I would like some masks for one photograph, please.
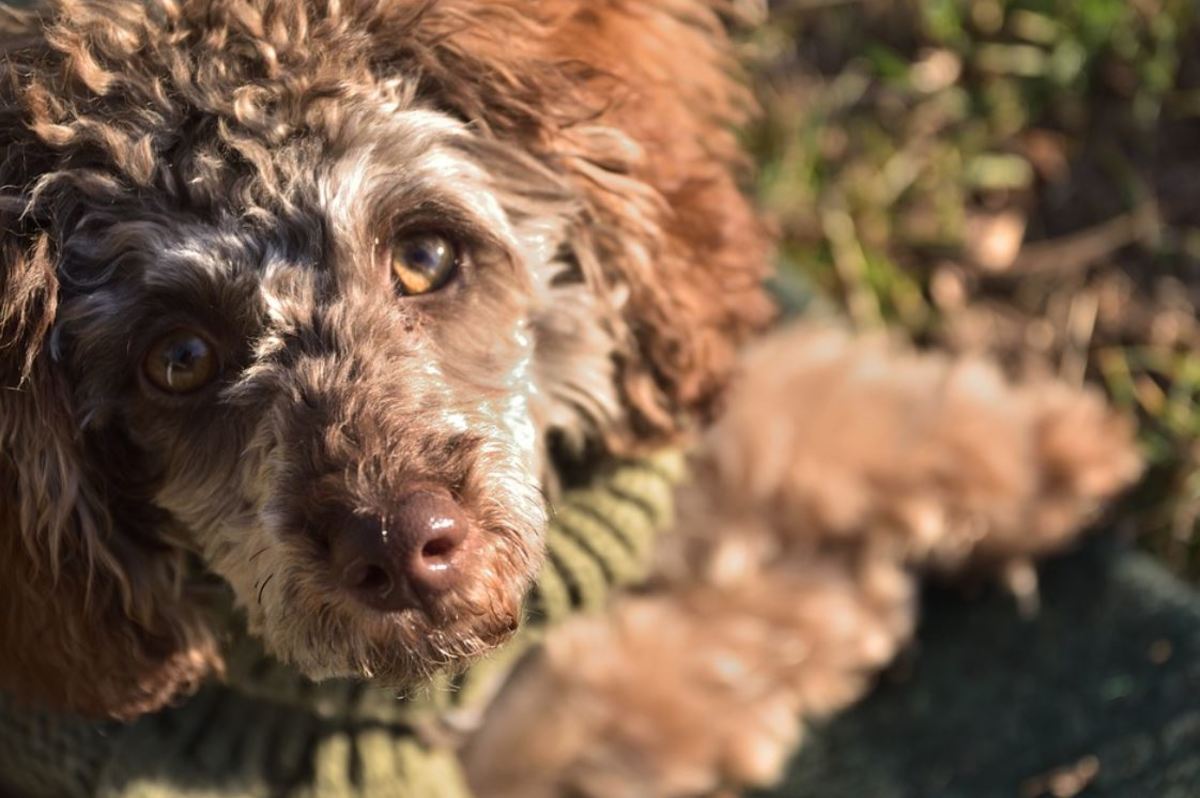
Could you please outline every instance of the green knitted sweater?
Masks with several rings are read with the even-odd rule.
[[[323,798],[464,798],[469,794],[454,751],[455,730],[472,726],[517,659],[535,643],[546,627],[577,613],[603,608],[614,589],[639,583],[647,574],[656,533],[672,521],[674,487],[683,475],[682,457],[675,453],[614,463],[598,472],[587,486],[567,491],[556,505],[548,533],[546,565],[527,601],[525,626],[510,645],[463,674],[442,677],[418,695],[400,696],[366,683],[349,680],[313,683],[264,654],[250,637],[238,634],[227,653],[227,681],[207,686],[182,704],[122,725],[27,709],[0,693],[0,794],[10,789],[19,798]]]

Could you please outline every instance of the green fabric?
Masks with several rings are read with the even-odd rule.
[[[239,634],[227,654],[227,683],[209,685],[182,704],[127,724],[90,722],[77,717],[20,708],[0,693],[0,783],[20,798],[335,798],[350,796],[378,798],[465,798],[468,793],[451,744],[456,729],[471,727],[516,660],[536,642],[546,627],[578,613],[603,608],[615,591],[643,579],[649,567],[654,537],[672,521],[674,486],[683,478],[683,457],[675,451],[651,457],[614,462],[598,470],[586,487],[566,491],[553,511],[547,539],[548,559],[527,604],[525,626],[508,647],[462,674],[442,676],[418,695],[402,697],[360,681],[338,680],[315,684],[265,655],[252,639]]]

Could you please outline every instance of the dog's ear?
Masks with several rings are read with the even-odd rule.
[[[727,381],[739,342],[771,320],[774,311],[762,285],[768,269],[769,236],[738,183],[746,165],[734,130],[745,123],[754,103],[737,77],[728,38],[721,20],[701,2],[587,4],[563,19],[550,43],[552,61],[588,64],[588,79],[579,82],[579,101],[598,112],[592,119],[564,127],[553,142],[566,167],[572,170],[590,215],[580,232],[588,244],[576,250],[593,255],[604,283],[618,302],[627,345],[618,353],[619,377],[636,440],[670,435],[698,415],[706,417]]]
[[[513,0],[450,0],[407,7],[402,34],[379,37],[382,47],[406,45],[385,56],[423,74],[423,89],[440,107],[452,109],[498,138],[517,143],[571,183],[582,209],[567,242],[583,278],[610,311],[600,322],[613,335],[617,383],[628,417],[609,439],[645,442],[673,436],[696,416],[708,413],[726,381],[740,340],[769,323],[774,309],[763,288],[770,240],[738,183],[746,164],[734,133],[753,110],[753,101],[737,78],[728,37],[717,11],[723,2],[588,2],[555,0],[534,4]]]
[[[51,243],[44,236],[23,242],[12,230],[13,218],[0,218],[9,227],[0,246],[0,586],[0,687],[20,698],[100,716],[128,718],[157,708],[197,682],[218,663],[212,638],[196,610],[181,596],[183,557],[160,540],[151,525],[160,521],[149,507],[121,497],[109,479],[96,473],[100,467],[69,408],[68,391],[45,348],[46,333],[53,319],[56,290]]]
[[[0,250],[0,570],[0,687],[20,698],[100,716],[127,718],[155,709],[183,690],[189,689],[218,664],[213,641],[197,611],[182,597],[182,556],[160,541],[148,526],[160,520],[146,507],[124,501],[100,475],[68,403],[68,390],[45,349],[46,332],[53,319],[56,290],[52,248],[45,236],[23,242],[12,230],[13,218],[0,218],[8,226]]]
[[[131,718],[162,706],[176,695],[193,689],[219,662],[211,636],[198,613],[181,599],[180,559],[143,549],[139,543],[121,538],[128,531],[116,527],[101,488],[94,486],[80,467],[76,442],[55,433],[50,425],[69,429],[70,420],[35,404],[53,400],[39,375],[18,390],[24,398],[0,400],[0,440],[5,448],[5,460],[0,466],[0,687],[20,699],[100,717]]]
[[[152,525],[161,521],[148,506],[120,490],[120,468],[84,434],[71,406],[70,388],[48,350],[59,291],[52,218],[26,211],[23,200],[53,156],[26,123],[12,60],[0,72],[0,139],[5,155],[0,161],[0,322],[0,687],[16,697],[98,716],[128,718],[157,708],[218,665],[213,639],[195,609],[181,596],[183,555],[162,540]]]

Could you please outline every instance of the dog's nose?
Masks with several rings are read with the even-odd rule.
[[[331,563],[339,583],[365,605],[383,612],[391,612],[428,604],[458,584],[461,573],[455,560],[468,536],[469,524],[458,504],[448,495],[425,491],[409,494],[386,520],[353,517],[340,529],[330,530]]]

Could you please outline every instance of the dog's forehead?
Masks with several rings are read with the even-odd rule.
[[[448,227],[467,226],[497,243],[515,245],[515,237],[485,164],[470,155],[473,133],[462,122],[437,110],[421,107],[401,108],[389,102],[363,110],[323,133],[325,143],[316,179],[319,204],[336,236],[341,240],[375,240],[389,229],[403,225],[406,216],[422,214],[424,223]]]
[[[219,5],[206,13],[129,3],[113,20],[88,3],[65,9],[58,24],[64,31],[51,47],[65,57],[60,67],[70,72],[78,51],[90,53],[104,69],[67,82],[39,81],[28,96],[40,135],[56,140],[56,165],[27,200],[68,221],[59,238],[75,237],[70,220],[110,216],[116,223],[139,218],[161,228],[149,235],[134,234],[132,225],[114,224],[110,236],[91,229],[78,239],[119,258],[139,247],[153,265],[149,280],[177,265],[209,271],[256,268],[287,261],[334,271],[363,265],[372,247],[419,215],[419,224],[459,233],[503,251],[514,262],[527,260],[534,214],[561,215],[546,175],[512,162],[532,158],[477,129],[437,100],[421,70],[376,57],[377,33],[352,25],[356,12],[311,16],[304,3],[285,9],[298,15],[282,38]],[[397,17],[391,44],[398,48],[414,29]],[[521,194],[532,189],[520,182],[538,183],[538,210],[531,211]]]
[[[143,192],[116,211],[99,203],[82,213],[66,247],[73,260],[107,267],[130,260],[144,267],[143,282],[152,289],[183,271],[199,271],[213,277],[251,270],[264,273],[288,265],[331,271],[355,269],[384,235],[411,222],[443,229],[461,229],[502,247],[517,247],[516,237],[486,170],[463,146],[471,134],[461,122],[430,109],[404,109],[383,105],[377,108],[358,108],[353,116],[341,110],[336,124],[314,126],[265,158],[249,161],[233,152],[220,167],[210,164],[210,142],[188,143],[172,154],[173,163],[192,164],[191,171],[180,169],[179,184],[161,192]],[[195,202],[198,192],[207,201]]]

